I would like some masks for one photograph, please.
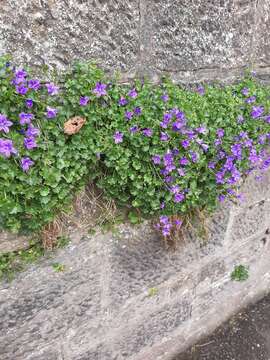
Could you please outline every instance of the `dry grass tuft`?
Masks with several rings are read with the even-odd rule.
[[[47,250],[51,250],[56,247],[57,243],[57,239],[61,236],[62,236],[63,232],[61,221],[60,222],[58,218],[52,222],[44,227],[41,233],[42,244],[43,248]]]

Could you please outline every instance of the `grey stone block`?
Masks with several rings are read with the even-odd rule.
[[[234,219],[231,231],[231,236],[232,241],[236,242],[240,242],[241,240],[246,239],[257,234],[265,233],[270,226],[270,205],[269,201],[262,201],[254,205],[244,209],[244,210],[236,215]]]
[[[167,72],[182,80],[187,76],[191,77],[192,73],[204,69],[208,77],[215,76],[215,70],[221,70],[236,68],[240,69],[249,63],[250,50],[255,0],[242,2],[234,0],[222,1],[198,0],[194,1],[186,0],[179,2],[172,0],[165,1],[159,0],[146,0],[142,5],[144,15],[142,24],[143,48],[144,61],[150,74]]]
[[[0,254],[3,253],[21,250],[25,249],[29,247],[29,244],[30,238],[25,236],[20,236],[17,234],[13,234],[3,230],[1,231],[0,232]]]
[[[254,205],[260,201],[270,199],[270,190],[269,186],[270,178],[270,172],[268,171],[263,173],[261,178],[257,179],[256,178],[255,174],[253,174],[247,178],[241,188],[241,192],[243,195],[243,202],[239,204],[238,208],[239,207],[247,207],[253,205]],[[261,175],[261,173],[260,173],[256,175]]]
[[[167,305],[163,307],[159,310],[150,314],[147,316],[137,324],[133,324],[129,325],[128,319],[125,319],[126,325],[122,330],[121,337],[120,339],[116,338],[114,340],[114,348],[116,353],[121,355],[123,359],[127,359],[137,354],[144,347],[153,345],[156,342],[160,341],[167,336],[187,320],[190,319],[192,312],[191,302],[184,298],[180,298],[176,303]]]
[[[79,1],[75,0],[47,0],[43,1],[35,0],[27,0],[23,2],[16,0],[2,0],[1,4],[0,25],[0,43],[4,51],[13,55],[17,61],[31,65],[41,65],[48,64],[63,68],[75,60],[90,59],[100,61],[107,70],[119,69],[124,72],[129,71],[135,68],[138,60],[139,38],[139,13],[138,0],[127,1],[123,0],[112,0],[108,1],[94,0]]]
[[[253,52],[254,50],[253,61],[256,66],[256,68],[260,66],[264,67],[268,65],[270,67],[270,40],[269,36],[270,26],[270,6],[268,0],[259,0],[256,2],[255,23],[253,42],[252,46],[254,47]]]

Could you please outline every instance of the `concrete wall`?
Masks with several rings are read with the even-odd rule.
[[[207,223],[210,235],[206,243],[194,231],[187,234],[184,242],[179,243],[176,251],[166,250],[163,243],[147,224],[135,227],[121,225],[117,233],[94,236],[86,236],[78,242],[78,232],[72,237],[73,243],[53,256],[21,273],[11,284],[0,284],[0,360],[170,360],[178,352],[212,330],[243,306],[268,292],[270,287],[270,268],[269,264],[270,250],[270,172],[259,184],[250,177],[242,189],[247,200],[241,205],[224,204]],[[249,267],[249,279],[241,283],[231,281],[230,275],[235,266],[241,264]],[[65,272],[56,273],[51,265],[57,262],[66,266]]]
[[[119,69],[126,78],[145,74],[156,80],[163,73],[170,73],[174,79],[187,82],[216,79],[230,79],[241,73],[246,66],[251,66],[261,74],[270,74],[270,0],[264,0],[62,0],[0,0],[0,53],[10,52],[17,61],[34,65],[50,64],[61,68],[65,67],[75,59],[95,59],[100,61],[107,70]]]

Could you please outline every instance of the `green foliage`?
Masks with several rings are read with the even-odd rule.
[[[237,267],[236,265],[231,275],[231,279],[235,281],[243,281],[247,280],[249,276],[249,272],[248,267],[247,267],[243,265],[238,265]]]
[[[38,91],[29,91],[29,96],[22,96],[17,94],[14,88],[10,83],[13,77],[13,73],[10,68],[5,68],[5,76],[0,79],[0,109],[14,124],[8,134],[4,134],[4,138],[12,139],[15,147],[20,155],[6,158],[0,155],[0,224],[14,231],[22,230],[33,231],[39,230],[43,225],[53,220],[56,213],[69,205],[76,192],[80,190],[95,172],[92,170],[96,167],[95,140],[93,133],[93,121],[91,121],[91,111],[86,114],[79,105],[80,96],[91,89],[99,79],[100,71],[90,64],[84,64],[82,74],[80,64],[74,67],[74,73],[68,75],[63,88],[57,96],[49,96],[45,88]],[[30,150],[25,149],[23,145],[23,135],[17,132],[23,128],[18,122],[20,112],[31,112],[35,117],[32,123],[36,127],[38,127],[41,133],[37,140],[38,148]],[[84,130],[74,136],[65,135],[63,131],[63,123],[75,115],[86,116],[87,120]],[[30,157],[35,163],[28,172],[22,172],[19,159],[24,156]],[[58,116],[53,119],[46,118],[46,110],[47,106],[58,109]],[[25,98],[31,98],[34,103],[33,108],[27,111],[25,104]],[[5,59],[1,59],[0,64],[0,74],[5,66]]]
[[[52,266],[55,272],[61,272],[65,271],[66,268],[64,264],[57,263],[53,263]]]
[[[37,92],[29,88],[26,95],[20,95],[13,83],[15,70],[6,65],[8,58],[0,58],[0,112],[13,123],[8,133],[1,132],[0,139],[11,139],[18,154],[7,157],[0,155],[0,225],[15,231],[36,231],[52,220],[59,211],[63,211],[70,203],[76,192],[83,188],[89,180],[94,180],[108,198],[113,198],[121,206],[129,206],[129,220],[135,224],[143,216],[184,214],[195,209],[215,210],[218,197],[235,198],[240,177],[244,178],[255,166],[250,159],[251,149],[259,158],[259,165],[263,164],[266,154],[261,154],[269,139],[270,126],[267,118],[270,106],[269,89],[260,85],[252,77],[234,85],[222,86],[206,86],[202,95],[195,89],[185,89],[164,78],[160,85],[136,81],[133,86],[138,94],[130,94],[130,86],[117,84],[114,79],[108,84],[102,71],[91,63],[77,64],[58,80],[62,85],[58,95],[50,95],[44,84]],[[39,129],[40,135],[37,139],[38,147],[30,150],[24,148],[22,131],[28,128],[18,122],[21,112],[31,112],[34,116],[33,125]],[[70,136],[63,133],[64,123],[73,116],[83,116],[87,122],[78,133]],[[224,170],[226,159],[234,154],[233,171],[224,171],[221,182],[216,181],[218,174]],[[20,164],[22,157],[29,157],[35,162],[28,171],[23,171]],[[254,106],[264,106],[264,117],[257,119],[250,115]],[[164,157],[172,152],[174,168],[167,170]],[[93,91],[99,82],[107,84],[105,93],[99,95]],[[58,110],[57,116],[49,119],[46,114],[48,106]],[[253,103],[246,102],[247,96],[243,94],[243,88],[248,88],[249,96],[257,96]],[[235,156],[233,146],[241,143],[241,155]],[[165,115],[171,116],[170,125],[161,127]],[[215,144],[218,139],[217,133],[220,129],[224,131],[220,145]],[[89,97],[88,105],[80,106],[80,97]],[[26,109],[25,99],[33,99],[33,108]],[[178,121],[185,131],[175,130],[174,125]],[[160,156],[161,164],[153,163],[153,156]],[[118,142],[114,140],[117,131],[122,137]],[[121,98],[127,99],[127,104],[118,104]],[[168,141],[161,140],[162,133],[166,133]],[[26,87],[31,76],[30,70],[27,77]],[[188,164],[179,164],[184,157]],[[244,122],[238,121],[240,115],[244,117]],[[168,99],[161,98],[165,93]],[[250,146],[244,144],[248,139]],[[127,120],[127,111],[131,114]],[[144,133],[148,129],[152,134]],[[188,140],[187,146],[182,143]]]
[[[148,297],[152,297],[157,295],[158,293],[158,288],[154,287],[153,287],[149,289],[148,292]]]
[[[14,277],[16,273],[25,269],[27,265],[33,263],[37,260],[44,255],[44,250],[39,242],[33,242],[28,250],[24,250],[2,254],[0,254],[0,280],[5,280],[11,281]]]
[[[14,277],[16,273],[22,271],[26,269],[27,265],[34,263],[44,256],[49,254],[48,252],[46,253],[40,241],[36,240],[32,241],[29,248],[24,250],[16,251],[0,254],[0,281],[5,279],[11,281]],[[63,248],[63,247],[67,246],[70,241],[69,237],[62,236],[57,238],[55,249]]]

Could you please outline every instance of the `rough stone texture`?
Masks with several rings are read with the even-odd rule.
[[[20,250],[25,249],[29,247],[29,242],[30,238],[26,236],[18,236],[17,234],[13,234],[6,231],[0,231],[0,254],[3,253]]]
[[[124,72],[128,70],[132,72],[138,60],[139,48],[139,11],[138,0],[127,1],[123,0],[111,0],[107,1],[101,0],[27,0],[22,2],[18,0],[2,0],[0,18],[0,52],[10,52],[16,60],[34,65],[50,64],[62,68],[68,65],[72,61],[78,59],[94,59],[102,62],[106,69],[116,68]]]
[[[240,75],[246,66],[252,66],[261,75],[270,74],[270,46],[268,33],[270,29],[270,4],[269,0],[154,0],[29,0],[1,0],[0,27],[0,53],[10,52],[17,62],[40,66],[46,64],[63,68],[76,59],[96,59],[108,70],[120,70],[125,78],[131,78],[137,75],[147,75],[156,81],[162,73],[169,73],[177,81],[188,82],[217,79],[228,80]]]
[[[185,240],[179,243],[175,251],[166,249],[165,245],[147,223],[136,227],[121,225],[117,232],[92,237],[86,236],[79,243],[77,238],[65,249],[60,250],[53,258],[49,257],[20,274],[12,283],[1,283],[0,291],[0,359],[7,360],[142,360],[168,360],[211,331],[240,308],[269,291],[270,281],[269,259],[270,251],[270,207],[270,197],[264,182],[255,182],[251,177],[243,187],[247,201],[240,205],[224,204],[206,224],[211,232],[207,242],[203,241],[194,230],[186,234]],[[249,266],[250,279],[242,283],[232,282],[229,275],[235,266],[241,264]],[[66,271],[56,273],[51,265],[56,262],[66,265]],[[254,190],[261,194],[257,201],[254,197]]]
[[[180,7],[178,1],[146,0],[144,8],[145,15],[144,32],[146,62],[151,73],[167,72],[172,73],[175,78],[180,79],[194,75],[194,72],[203,72],[210,77],[212,72],[223,71],[236,68],[240,69],[249,63],[251,51],[252,28],[254,16],[254,1],[236,1],[182,0]]]

